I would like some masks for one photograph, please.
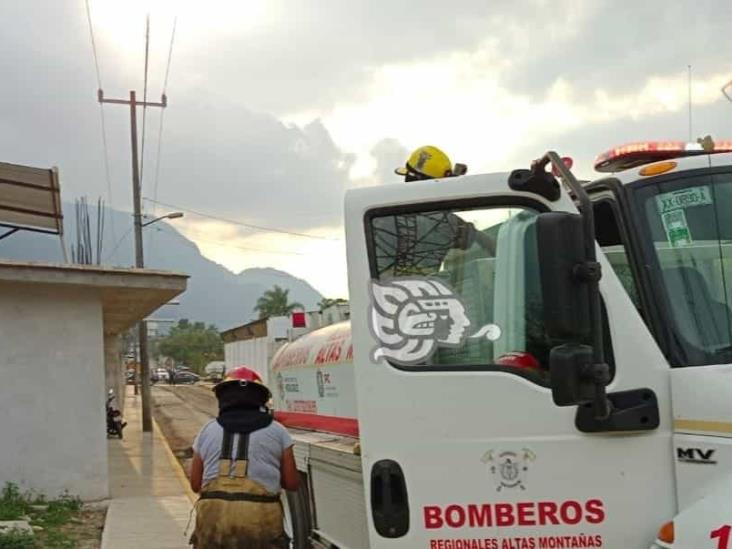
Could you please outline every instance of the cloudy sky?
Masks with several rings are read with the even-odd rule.
[[[157,162],[160,110],[147,110],[143,196],[159,201],[158,214],[183,207],[218,218],[316,236],[312,238],[260,230],[189,213],[175,224],[208,257],[236,272],[254,266],[273,266],[301,276],[331,298],[347,294],[341,204],[346,188],[398,182],[392,171],[412,148],[427,143],[441,146],[456,161],[468,163],[471,173],[511,170],[551,148],[573,157],[579,174],[590,178],[592,158],[622,141],[687,138],[687,65],[693,65],[693,134],[732,137],[732,108],[719,91],[732,76],[731,42],[732,14],[725,0],[667,1],[645,0],[457,0],[448,3],[431,0],[249,0],[204,2],[189,0],[89,0],[103,88],[108,96],[125,96],[130,89],[143,90],[145,14],[150,13],[149,99],[157,101],[162,90],[173,22],[177,19],[159,166]],[[104,107],[111,180],[107,186],[96,90],[98,86],[84,0],[3,0],[0,4],[0,161],[60,167],[64,199],[102,196],[117,209],[131,210],[128,110],[118,106]]]

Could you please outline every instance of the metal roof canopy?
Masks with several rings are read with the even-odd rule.
[[[66,251],[63,240],[63,218],[61,207],[59,177],[57,168],[43,169],[0,162],[0,227],[11,229],[0,235],[0,239],[7,237],[20,230],[24,230],[59,235],[65,259]]]

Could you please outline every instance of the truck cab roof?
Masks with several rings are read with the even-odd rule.
[[[732,152],[719,152],[717,153],[704,153],[681,157],[675,157],[664,159],[655,159],[639,164],[634,164],[632,167],[614,172],[607,173],[606,177],[613,177],[617,179],[624,185],[635,182],[643,178],[660,174],[654,173],[642,173],[643,168],[664,162],[671,162],[673,165],[663,172],[670,174],[676,172],[687,171],[699,169],[705,169],[710,167],[710,163],[715,166],[732,165]],[[598,179],[604,179],[603,173]]]

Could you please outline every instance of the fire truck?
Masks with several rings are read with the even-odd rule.
[[[354,190],[346,195],[345,210],[351,320],[312,332],[282,347],[272,359],[270,375],[278,418],[294,433],[296,460],[304,481],[299,492],[287,494],[286,519],[296,547],[468,549],[611,548],[732,549],[732,214],[732,143],[645,142],[619,147],[597,158],[598,180],[579,182],[561,157],[551,151],[529,166],[508,173],[475,175]]]

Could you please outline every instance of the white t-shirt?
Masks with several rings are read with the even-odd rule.
[[[281,458],[285,450],[293,445],[293,441],[286,429],[275,420],[269,426],[250,433],[248,456],[248,477],[260,483],[270,492],[274,494],[279,493],[281,480],[280,470]],[[204,466],[203,475],[203,486],[219,475],[219,461],[224,431],[215,419],[203,426],[193,443],[193,450],[201,457]],[[239,435],[234,435],[232,456],[238,445]]]

